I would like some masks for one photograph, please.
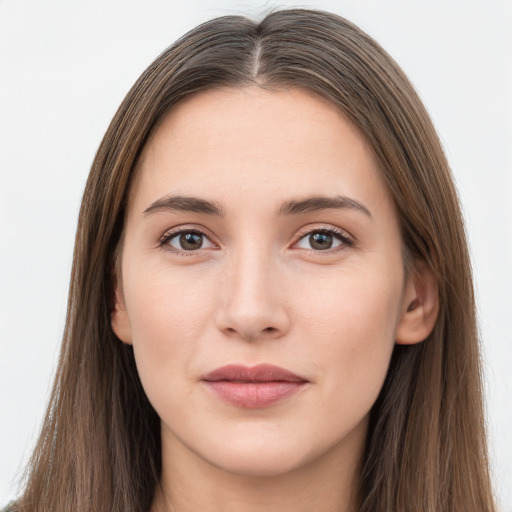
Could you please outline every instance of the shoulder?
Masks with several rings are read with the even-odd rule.
[[[0,512],[15,512],[14,506],[14,502],[11,502],[10,504],[5,507],[1,509],[0,508]]]

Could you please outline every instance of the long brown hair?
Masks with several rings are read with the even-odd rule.
[[[123,229],[128,190],[138,156],[167,113],[186,95],[216,87],[255,85],[271,89],[302,87],[321,95],[339,108],[359,129],[374,151],[396,207],[402,231],[405,260],[427,265],[437,278],[441,311],[434,329],[426,341],[416,345],[395,347],[385,384],[372,410],[360,486],[361,512],[488,512],[495,511],[489,478],[482,401],[481,372],[470,262],[458,199],[443,150],[425,108],[400,68],[374,40],[343,18],[321,11],[295,9],[272,12],[258,23],[240,16],[226,16],[204,23],[184,36],[156,59],[133,86],[111,122],[95,158],[84,193],[78,225],[65,331],[56,377],[42,430],[27,472],[25,490],[15,506],[17,511],[148,512],[161,471],[160,420],[145,396],[135,366],[132,348],[119,341],[111,330],[110,319],[115,259]]]

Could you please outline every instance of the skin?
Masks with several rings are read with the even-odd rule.
[[[148,397],[161,419],[163,468],[152,511],[357,511],[357,485],[370,410],[383,384],[395,343],[420,343],[429,333],[436,317],[435,286],[429,276],[414,271],[404,278],[400,232],[396,213],[372,153],[363,137],[331,104],[300,88],[268,92],[256,87],[218,89],[191,96],[173,109],[145,148],[130,193],[112,321],[113,329],[123,342],[133,344],[139,375]],[[201,377],[218,367],[234,363],[248,366],[267,362],[290,370],[309,381],[297,394],[266,408],[244,409],[222,401],[205,387]],[[283,202],[311,197],[348,197],[369,211],[356,208],[327,208],[285,216],[276,213]],[[160,208],[144,213],[153,203],[169,194],[202,198],[222,206],[225,216]],[[164,235],[181,230],[202,231],[194,246],[181,247],[179,235],[160,243]],[[326,237],[324,245],[316,246],[310,234],[334,227],[346,238]]]

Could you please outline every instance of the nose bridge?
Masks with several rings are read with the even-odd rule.
[[[271,277],[274,272],[273,268],[276,264],[267,250],[254,244],[249,244],[246,248],[241,248],[238,254],[234,254],[234,266],[230,276],[233,298],[237,298],[237,303],[241,305],[244,304],[254,310],[262,309],[265,304],[271,300],[272,291],[271,286]]]
[[[277,256],[272,249],[262,242],[251,240],[240,241],[239,246],[233,247],[225,263],[227,267],[219,292],[222,297],[219,315],[219,327],[227,334],[236,335],[248,340],[252,340],[261,337],[277,337],[283,334],[288,328],[288,318],[283,302],[282,277]]]

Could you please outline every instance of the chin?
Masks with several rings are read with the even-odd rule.
[[[259,478],[270,477],[275,477],[289,473],[304,467],[324,454],[327,448],[321,444],[309,446],[305,446],[304,440],[292,437],[269,439],[261,436],[249,436],[244,439],[240,437],[231,439],[230,442],[204,446],[204,450],[196,452],[205,462],[227,473]]]
[[[269,453],[265,452],[255,453],[248,453],[232,452],[231,449],[229,453],[224,452],[224,457],[207,460],[206,461],[221,470],[228,473],[242,476],[258,478],[275,477],[289,473],[303,466],[304,462],[297,453],[288,455],[283,453]]]

